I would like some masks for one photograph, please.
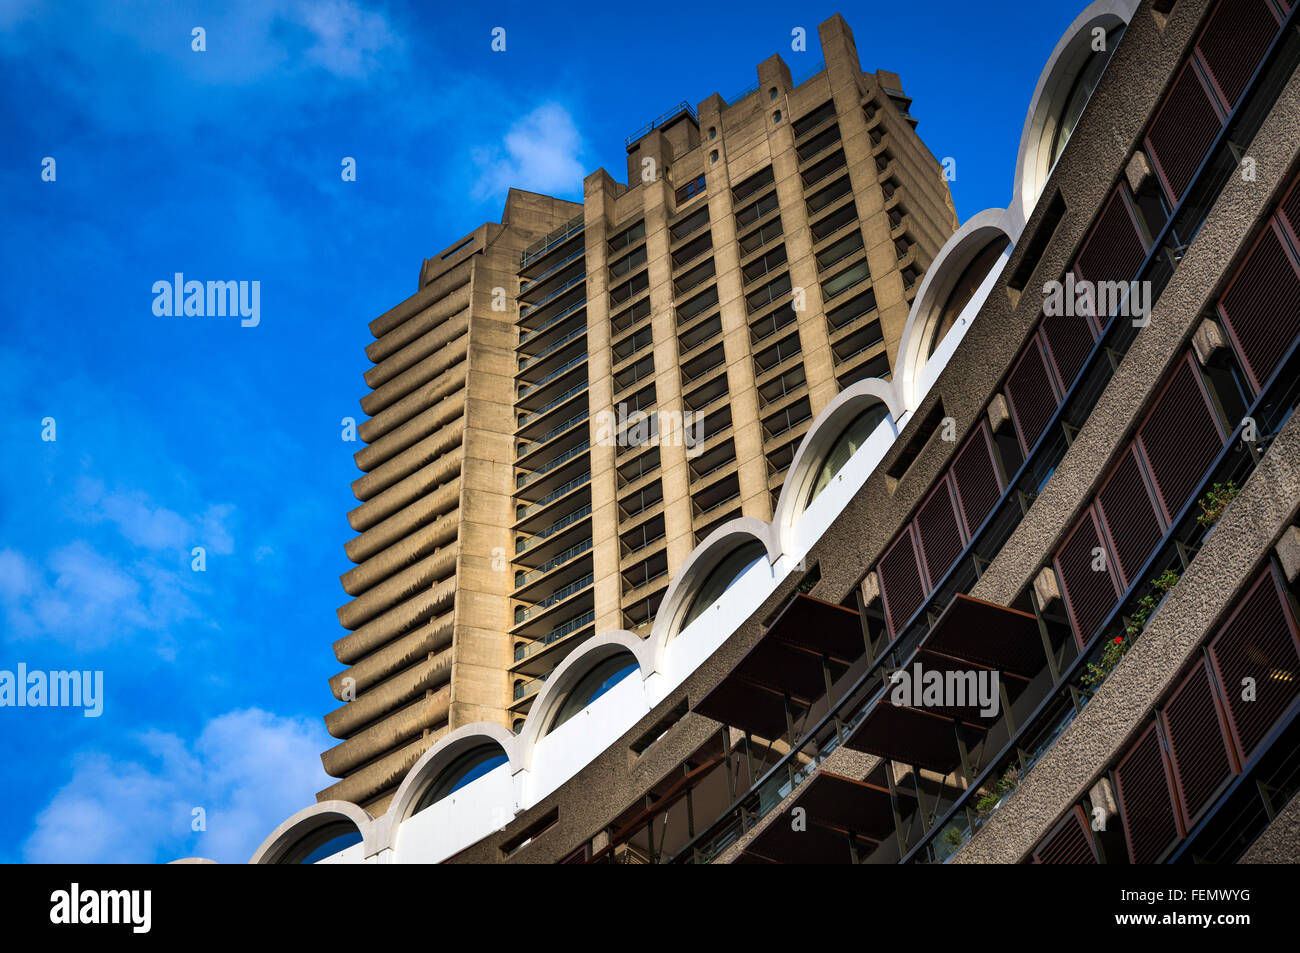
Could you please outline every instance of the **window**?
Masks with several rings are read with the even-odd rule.
[[[711,140],[715,138],[717,133],[716,127],[711,126],[708,130],[708,138]]]
[[[675,203],[680,205],[705,191],[706,176],[702,173],[697,177],[677,189],[675,193]]]
[[[771,87],[769,90],[769,99],[774,101],[777,97],[778,93],[778,89],[775,87]]]
[[[1108,31],[1104,43],[1104,49],[1093,53],[1078,74],[1063,106],[1053,133],[1048,163],[1049,169],[1054,166],[1066,145],[1124,30],[1123,25]]]
[[[362,842],[363,838],[361,833],[354,823],[348,820],[339,820],[325,825],[310,833],[289,849],[279,863],[284,864],[313,864],[323,859]]]
[[[712,150],[710,154],[710,159],[711,163],[716,163],[718,160],[719,154],[718,150]]]
[[[476,747],[455,758],[437,777],[419,798],[411,814],[419,812],[488,773],[508,760],[506,753],[497,744],[484,744]]]
[[[753,566],[766,557],[766,549],[757,539],[744,544],[731,552],[707,575],[692,599],[679,629],[686,628],[722,597],[733,584]]]
[[[773,114],[774,123],[780,123],[782,119],[782,115],[780,110],[776,110]]]
[[[927,357],[933,353],[935,349],[954,325],[958,316],[970,301],[979,286],[989,274],[997,260],[1010,244],[1007,239],[997,239],[978,253],[966,267],[954,284],[940,313],[938,323],[929,345]]]
[[[630,653],[620,652],[599,663],[583,676],[568,694],[559,708],[549,730],[553,731],[592,703],[637,669],[639,664]]]

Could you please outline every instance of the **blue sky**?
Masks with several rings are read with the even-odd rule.
[[[355,0],[143,4],[0,0],[0,322],[0,670],[102,669],[106,702],[98,719],[71,709],[0,708],[0,861],[153,861],[193,855],[243,862],[275,825],[329,783],[320,766],[335,639],[355,467],[339,421],[359,413],[367,322],[415,291],[420,263],[501,210],[507,185],[579,198],[582,176],[600,167],[625,178],[624,136],[673,104],[750,87],[759,61],[779,51],[797,76],[820,61],[815,26],[838,9],[852,26],[864,67],[898,71],[931,151],[958,159],[954,196],[961,219],[1008,202],[1021,126],[1041,66],[1084,0],[935,0],[930,4],[736,5],[725,36],[700,26],[693,6],[567,5],[562,16],[541,4],[381,5]],[[151,286],[179,271],[194,279],[261,281],[260,325],[242,328],[237,318],[156,317]],[[809,51],[790,52],[791,29],[806,27]],[[341,181],[342,157],[356,158],[357,181]],[[206,548],[206,572],[191,571],[192,547]],[[495,26],[506,28],[506,52],[489,49]],[[206,30],[206,52],[191,50],[192,28]],[[190,830],[193,808],[205,809],[206,831]],[[45,417],[54,417],[56,441],[41,440]],[[43,158],[55,159],[55,181],[42,181]]]

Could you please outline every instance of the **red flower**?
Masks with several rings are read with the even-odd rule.
[[[1122,637],[1115,637],[1114,642],[1116,644],[1121,644],[1122,642]]]

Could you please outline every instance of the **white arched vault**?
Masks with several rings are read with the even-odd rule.
[[[355,825],[361,834],[364,855],[369,856],[378,851],[382,845],[378,840],[379,831],[374,818],[361,807],[351,802],[339,800],[328,800],[311,805],[297,812],[279,825],[263,842],[249,861],[253,864],[275,864],[289,851],[304,839],[323,827],[341,820],[348,821]]]
[[[773,524],[758,518],[741,516],[728,521],[715,529],[693,549],[686,561],[671,581],[657,611],[650,640],[657,648],[655,658],[656,668],[662,668],[663,652],[679,630],[680,624],[702,584],[717,565],[739,547],[753,541],[761,543],[766,551],[769,563],[775,563],[781,555],[780,539]]]
[[[389,828],[382,839],[388,847],[395,848],[399,826],[412,812],[420,797],[458,757],[478,747],[493,744],[500,747],[505,755],[512,774],[521,769],[520,739],[506,727],[495,723],[477,722],[464,725],[441,738],[420,757],[404,778],[383,818]]]
[[[805,434],[796,451],[781,491],[773,521],[773,525],[783,551],[792,553],[794,544],[791,530],[805,508],[811,487],[826,457],[847,426],[860,414],[875,404],[883,404],[893,424],[903,415],[905,408],[894,383],[878,378],[868,378],[857,382],[839,393],[816,418]]]
[[[578,682],[595,666],[609,657],[624,652],[629,653],[637,660],[640,677],[644,680],[653,673],[655,656],[653,639],[645,639],[625,630],[599,633],[590,638],[566,657],[548,676],[530,710],[518,737],[522,768],[530,770],[534,751],[538,741],[550,730],[555,714]]]
[[[1051,143],[1056,126],[1075,79],[1092,54],[1092,31],[1098,27],[1107,31],[1130,21],[1141,0],[1097,0],[1083,10],[1061,37],[1040,74],[1028,111],[1019,146],[1014,182],[1013,198],[1009,208],[1020,222],[1015,237],[1031,216],[1051,171]]]
[[[991,242],[1004,239],[1014,244],[1024,224],[1009,209],[988,209],[973,216],[946,241],[923,278],[913,302],[901,338],[896,358],[894,380],[900,390],[898,404],[909,412],[918,407],[926,394],[918,386],[930,357],[932,340],[937,330],[944,306],[967,267]]]

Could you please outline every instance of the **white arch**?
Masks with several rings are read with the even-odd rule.
[[[530,709],[518,738],[523,769],[531,769],[536,745],[549,731],[557,711],[574,687],[593,667],[611,656],[624,652],[630,653],[636,660],[641,678],[646,680],[653,673],[655,653],[653,639],[644,639],[624,629],[593,636],[569,654],[549,675]]]
[[[311,833],[335,821],[346,820],[354,824],[362,834],[363,854],[367,857],[378,851],[382,845],[378,840],[379,831],[373,817],[361,807],[351,802],[339,800],[329,800],[310,805],[297,812],[279,825],[262,843],[250,860],[250,864],[275,864],[288,851]]]
[[[857,382],[839,393],[816,418],[797,448],[779,497],[773,523],[783,551],[791,554],[795,545],[792,531],[795,523],[805,510],[809,489],[827,455],[846,427],[861,413],[877,402],[884,405],[892,422],[898,420],[905,411],[895,383],[878,378],[868,378]]]
[[[1075,79],[1091,55],[1091,32],[1096,26],[1108,30],[1130,21],[1141,0],[1094,0],[1072,23],[1062,36],[1042,70],[1029,107],[1020,142],[1015,172],[1013,196],[1009,209],[1019,220],[1016,237],[1031,216],[1051,171],[1050,145],[1056,122]]]
[[[383,818],[387,828],[382,839],[387,847],[396,848],[398,827],[410,815],[415,804],[423,793],[457,757],[479,746],[494,744],[500,747],[507,758],[512,774],[520,770],[522,763],[519,738],[507,728],[495,723],[477,722],[464,725],[444,736],[420,757],[404,778]]]
[[[741,516],[728,521],[715,529],[693,549],[686,561],[671,581],[657,611],[650,640],[656,645],[655,668],[661,670],[664,650],[676,635],[693,599],[706,578],[721,561],[746,542],[757,541],[763,545],[770,563],[775,563],[782,555],[781,542],[774,524],[758,518]]]
[[[930,345],[944,306],[957,282],[973,259],[991,243],[1001,237],[1014,244],[1023,229],[1023,222],[1008,209],[987,209],[972,217],[948,238],[926,273],[914,299],[901,338],[895,362],[895,379],[900,392],[899,404],[907,411],[915,411],[925,396],[919,385],[931,351]]]

